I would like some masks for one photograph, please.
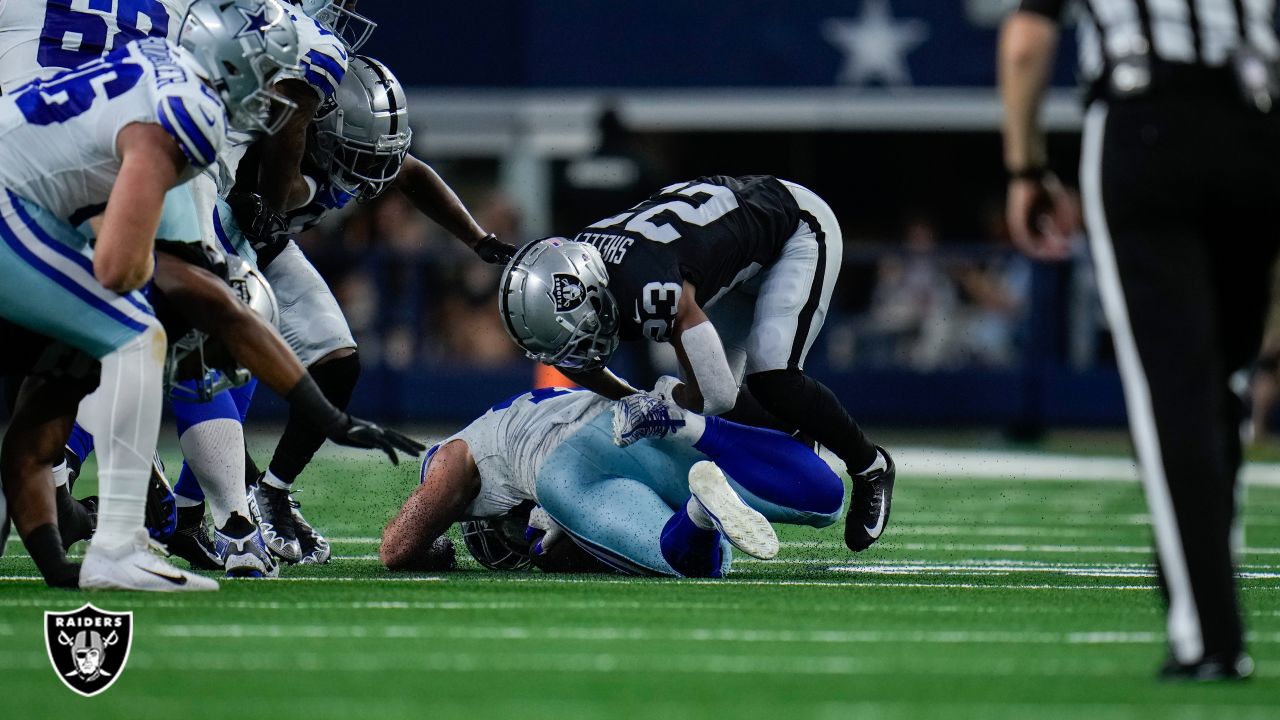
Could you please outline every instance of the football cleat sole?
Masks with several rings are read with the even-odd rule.
[[[712,462],[700,461],[689,470],[689,487],[694,497],[706,512],[718,529],[733,546],[752,557],[767,560],[776,556],[779,550],[779,541],[773,528],[764,516],[746,504],[729,484],[722,471]]]

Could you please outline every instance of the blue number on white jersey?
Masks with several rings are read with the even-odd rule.
[[[120,96],[135,86],[143,74],[143,68],[137,64],[113,63],[100,60],[71,71],[60,74],[48,81],[36,81],[25,86],[17,92],[16,103],[28,122],[35,125],[47,125],[63,123],[88,111],[98,99],[108,100]]]
[[[47,0],[46,11],[36,61],[43,67],[72,68],[98,58],[130,41],[150,36],[163,38],[167,35],[170,19],[165,7],[154,0],[89,0],[85,10],[72,9],[73,0]]]

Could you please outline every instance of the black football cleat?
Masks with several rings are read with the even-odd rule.
[[[852,485],[849,509],[846,518],[844,537],[846,545],[853,552],[860,552],[869,547],[880,538],[888,523],[897,468],[892,458],[884,448],[877,446],[876,450],[884,462],[874,463],[870,469],[857,474],[851,473]]]
[[[204,570],[219,570],[223,568],[208,526],[205,520],[205,505],[202,503],[195,506],[178,508],[176,515],[176,529],[169,537],[163,540],[170,553],[187,561],[193,569]]]
[[[1166,661],[1159,672],[1159,679],[1171,682],[1204,682],[1237,681],[1246,679],[1252,675],[1254,667],[1252,659],[1248,654],[1242,652],[1210,655],[1195,663],[1185,664],[1179,662],[1171,656]]]
[[[248,495],[250,509],[256,520],[268,548],[280,558],[291,564],[296,564],[303,558],[297,532],[293,503],[289,491],[277,488],[266,484],[260,480],[253,487]]]
[[[301,513],[298,501],[291,498],[295,528],[300,548],[301,558],[298,564],[326,564],[331,557],[331,550],[330,545],[326,538],[317,531]]]

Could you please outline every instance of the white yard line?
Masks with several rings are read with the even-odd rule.
[[[260,638],[283,639],[384,639],[612,642],[695,642],[761,644],[950,644],[1045,645],[1078,644],[1082,645],[1151,644],[1163,642],[1163,633],[1143,631],[1105,630],[1062,632],[991,630],[763,630],[728,628],[682,628],[658,629],[634,626],[543,626],[521,625],[487,626],[411,625],[219,624],[148,624],[144,632],[172,638]],[[1280,644],[1280,633],[1255,633],[1249,633],[1248,641],[1257,644]],[[13,635],[13,626],[0,624],[0,634]]]
[[[1131,458],[1093,457],[1011,451],[965,450],[907,446],[892,449],[901,476],[918,477],[1011,480],[1037,480],[1087,482],[1136,482],[1138,478],[1136,465]],[[1243,477],[1246,484],[1280,488],[1280,463],[1249,463],[1244,466]]]

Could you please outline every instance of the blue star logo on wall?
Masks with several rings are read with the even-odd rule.
[[[823,24],[824,36],[844,54],[845,60],[836,80],[842,84],[861,85],[879,82],[886,86],[910,86],[912,82],[906,56],[925,42],[930,37],[927,23],[917,19],[894,19],[888,0],[864,0],[860,18],[830,18]]]
[[[240,7],[236,8],[245,20],[245,24],[235,35],[236,39],[253,35],[257,35],[260,41],[265,42],[266,33],[275,25],[274,20],[268,20],[266,16],[269,6],[264,4],[258,12],[254,13]]]

